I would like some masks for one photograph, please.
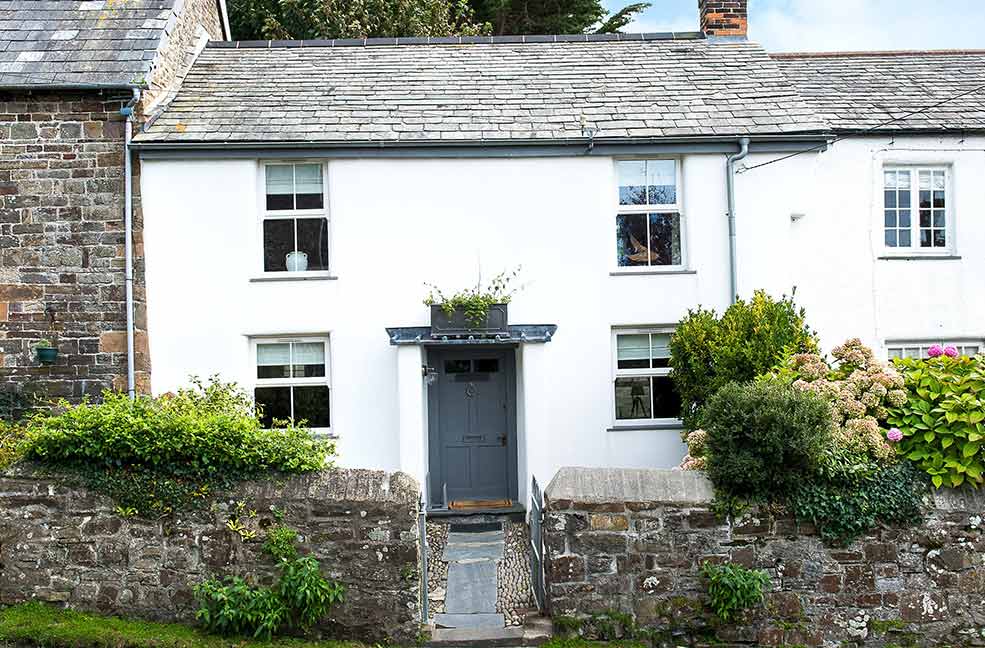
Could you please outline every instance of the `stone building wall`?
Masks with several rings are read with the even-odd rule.
[[[985,646],[985,495],[966,491],[936,492],[923,524],[910,528],[883,528],[846,547],[825,547],[810,526],[758,509],[731,524],[720,522],[710,508],[713,496],[710,484],[700,473],[675,471],[562,468],[547,490],[544,531],[552,615],[581,616],[612,610],[633,614],[639,623],[678,637],[678,646],[686,638],[745,645],[870,646]],[[706,605],[706,586],[698,571],[703,561],[728,561],[767,571],[773,583],[764,606],[736,625],[717,627]]]
[[[125,387],[126,360],[124,270],[124,118],[118,113],[131,97],[129,92],[62,91],[0,92],[0,336],[0,390],[35,392],[45,398],[96,396],[108,387]],[[135,276],[136,324],[139,331],[145,328],[141,227],[139,208],[135,213]],[[39,339],[52,339],[61,353],[55,366],[39,366],[32,351]],[[149,367],[145,333],[136,337],[136,365],[144,384]],[[139,165],[135,165],[134,192],[139,193]]]
[[[408,644],[416,638],[419,618],[419,554],[416,516],[419,492],[417,483],[404,473],[387,474],[380,471],[338,469],[282,481],[248,482],[207,510],[154,522],[118,516],[111,501],[101,496],[33,475],[26,467],[0,475],[0,605],[36,599],[67,604],[80,609],[151,619],[193,621],[196,608],[191,587],[209,576],[238,575],[269,583],[276,572],[272,560],[261,552],[265,528],[278,523],[273,511],[283,512],[283,522],[300,532],[302,552],[318,557],[324,575],[345,584],[345,602],[332,610],[319,627],[329,636],[377,641],[391,639]],[[239,533],[227,529],[227,521],[234,516],[258,535],[245,542]]]

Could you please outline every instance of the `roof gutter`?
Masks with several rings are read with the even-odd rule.
[[[735,189],[735,164],[749,155],[750,137],[742,137],[739,141],[739,151],[728,156],[726,163],[726,185],[728,216],[729,251],[730,289],[729,304],[735,304],[738,296],[737,281],[737,251]]]
[[[125,299],[126,321],[127,363],[127,389],[128,395],[131,400],[136,398],[134,343],[135,335],[133,285],[134,276],[133,265],[133,200],[132,135],[135,109],[141,97],[140,88],[132,88],[132,99],[120,112],[126,119],[124,131],[124,161],[125,183],[124,209],[125,241]]]

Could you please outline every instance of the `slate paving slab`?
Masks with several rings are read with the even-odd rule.
[[[450,532],[448,538],[448,543],[453,544],[466,544],[504,542],[505,538],[505,533],[501,530],[496,531],[490,531],[470,533],[471,532]]]
[[[504,553],[504,545],[501,541],[497,543],[449,544],[445,547],[443,558],[447,563],[483,560],[502,560]]]
[[[503,628],[505,624],[505,619],[503,614],[437,614],[435,617],[435,626],[441,628]]]
[[[444,611],[449,614],[495,614],[497,595],[497,564],[493,559],[474,562],[450,562],[448,569],[448,584]]]

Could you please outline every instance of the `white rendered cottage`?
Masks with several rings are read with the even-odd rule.
[[[983,163],[981,130],[942,136],[946,123],[914,137],[913,152],[883,150],[912,137],[902,132],[829,143],[856,126],[835,131],[810,78],[787,79],[796,59],[776,59],[743,38],[745,19],[725,28],[705,14],[702,32],[687,34],[215,43],[200,53],[175,100],[134,142],[140,151],[152,388],[158,394],[185,384],[189,375],[220,375],[248,386],[271,413],[308,419],[314,428],[337,437],[342,464],[405,470],[426,483],[430,509],[465,500],[525,501],[532,476],[546,482],[560,466],[670,467],[684,453],[667,363],[667,341],[676,321],[697,304],[721,310],[760,286],[778,294],[796,290],[827,347],[852,334],[885,351],[896,340],[914,344],[944,336],[980,345],[983,328]],[[424,283],[454,290],[518,265],[524,287],[509,306],[510,336],[496,340],[432,338]],[[945,245],[919,248],[918,205],[911,214],[911,247],[885,248],[883,189],[894,192],[897,231],[905,172],[916,193],[925,169],[931,186],[946,185],[942,206],[928,208],[945,222]],[[749,168],[734,177],[734,237],[729,234],[730,165]],[[954,73],[936,92],[947,93],[964,77]],[[982,68],[980,55],[953,63]],[[883,90],[875,77],[860,90]]]

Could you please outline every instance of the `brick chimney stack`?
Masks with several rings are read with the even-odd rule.
[[[708,37],[728,37],[746,39],[748,27],[748,0],[699,0],[700,24],[701,31]]]

